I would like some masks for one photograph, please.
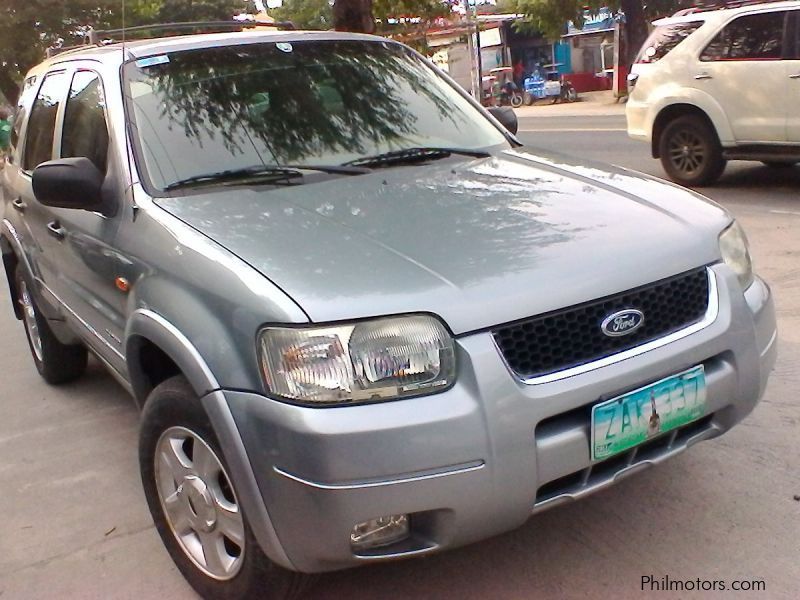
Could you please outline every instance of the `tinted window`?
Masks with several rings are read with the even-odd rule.
[[[701,60],[705,61],[728,60],[752,60],[781,59],[783,49],[783,29],[786,12],[771,12],[740,17],[729,24],[715,37],[702,53]]]
[[[693,22],[679,23],[660,26],[655,29],[643,45],[637,57],[636,63],[650,63],[658,61],[665,56],[686,38],[697,30],[703,24],[702,20]]]
[[[222,170],[273,164],[337,164],[385,152],[422,146],[480,148],[508,143],[504,136],[458,92],[416,56],[398,44],[354,41],[318,41],[306,42],[249,44],[172,53],[127,63],[125,73],[140,157],[144,159],[140,167],[159,189],[175,181]]]
[[[32,170],[41,163],[52,159],[52,148],[56,117],[66,83],[64,72],[48,74],[45,78],[33,105],[28,122],[24,152],[23,169]]]
[[[90,159],[101,171],[105,171],[108,146],[108,132],[105,117],[105,103],[101,83],[98,75],[89,71],[77,71],[73,78],[65,110],[61,147],[61,158],[85,157]]]

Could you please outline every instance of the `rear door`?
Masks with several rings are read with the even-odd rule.
[[[788,87],[785,34],[789,11],[779,10],[738,16],[724,26],[701,52],[694,66],[694,83],[697,88],[710,94],[722,107],[727,116],[737,143],[780,143],[786,141],[786,122],[788,107],[785,101]]]
[[[794,10],[790,12],[791,17],[788,37],[791,45],[790,58],[786,61],[788,86],[785,104],[788,108],[787,121],[787,140],[794,144],[800,144],[800,10]]]
[[[23,215],[25,231],[30,237],[30,243],[26,244],[29,258],[34,275],[46,292],[50,289],[57,277],[58,268],[56,264],[57,253],[52,248],[53,234],[48,229],[48,224],[54,220],[51,209],[40,204],[36,199],[33,193],[31,177],[34,169],[40,164],[53,158],[53,150],[57,123],[60,119],[64,101],[69,84],[67,69],[61,68],[47,73],[42,80],[28,116],[20,153],[20,170],[10,183],[12,208]],[[54,301],[52,294],[45,294],[44,298],[53,305]]]

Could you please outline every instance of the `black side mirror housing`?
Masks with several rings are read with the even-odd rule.
[[[518,119],[512,107],[508,106],[496,106],[494,107],[489,107],[488,112],[504,126],[509,131],[513,134],[516,135],[518,131]]]
[[[103,204],[102,186],[105,176],[88,158],[82,157],[46,161],[35,168],[32,174],[32,186],[35,197],[41,204],[52,207],[101,211]]]

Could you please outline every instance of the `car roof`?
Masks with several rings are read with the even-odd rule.
[[[800,9],[800,0],[789,0],[791,1],[769,2],[753,3],[735,7],[723,8],[712,10],[698,10],[694,12],[690,8],[688,12],[682,11],[676,15],[659,19],[653,22],[653,26],[659,26],[690,22],[707,21],[721,21],[740,14],[748,14],[775,11],[789,9]]]
[[[383,42],[391,42],[391,40],[372,35],[330,31],[308,31],[265,29],[254,29],[245,31],[183,35],[158,38],[139,39],[102,45],[87,45],[67,50],[48,59],[31,69],[30,74],[36,73],[61,63],[78,60],[92,60],[104,62],[122,62],[124,50],[125,60],[154,56],[170,52],[176,52],[201,48],[208,48],[257,43],[276,42],[332,41],[341,40]]]

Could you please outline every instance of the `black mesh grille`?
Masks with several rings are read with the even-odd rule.
[[[686,327],[702,319],[706,312],[709,298],[708,278],[705,267],[619,294],[532,318],[501,327],[492,332],[497,344],[511,369],[523,378],[539,376],[588,363],[640,345]],[[638,309],[645,315],[644,324],[631,334],[620,337],[609,337],[602,332],[601,323],[609,314],[626,309]]]

